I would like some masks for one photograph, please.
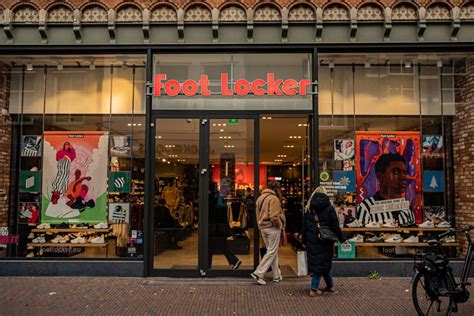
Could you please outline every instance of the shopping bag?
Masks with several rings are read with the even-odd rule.
[[[285,228],[282,228],[281,231],[281,244],[282,246],[286,246],[288,244],[288,240],[287,235]]]
[[[297,275],[300,276],[306,276],[308,273],[307,252],[306,251],[297,251]]]

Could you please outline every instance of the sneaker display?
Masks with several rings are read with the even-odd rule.
[[[78,237],[76,238],[72,240],[71,239],[71,243],[76,244],[82,244],[86,243],[86,242],[85,238],[81,237]]]
[[[346,226],[350,228],[354,228],[363,227],[363,225],[360,221],[356,219],[357,220],[355,220],[352,222],[347,224]]]
[[[66,243],[67,241],[62,235],[58,235],[49,242],[53,243]]]
[[[31,232],[27,237],[27,239],[34,239],[35,237],[34,238],[34,233]]]
[[[426,221],[418,225],[418,227],[423,228],[434,228],[434,222],[431,220],[426,220]]]
[[[105,243],[104,237],[94,237],[96,238],[92,238],[90,241],[90,243],[97,244]]]
[[[382,227],[387,228],[396,228],[398,227],[398,223],[394,220],[388,220],[387,222],[382,225]]]
[[[381,226],[379,222],[370,222],[364,226],[367,228],[380,228]]]
[[[385,239],[381,236],[372,236],[374,237],[367,238],[367,240],[365,241],[370,242],[383,242],[384,240]]]
[[[253,279],[256,280],[259,285],[264,285],[266,284],[265,280],[261,277],[260,277],[254,273],[252,273],[250,274]]]
[[[419,237],[417,236],[413,236],[413,235],[403,240],[404,243],[418,243],[419,241]]]
[[[34,252],[30,252],[25,256],[28,257],[34,257]]]
[[[108,224],[106,223],[97,223],[99,224],[95,224],[93,227],[96,229],[106,229],[108,228]]]
[[[39,229],[49,229],[51,228],[50,224],[46,223],[44,223],[37,225],[36,228]]]
[[[347,240],[350,241],[351,241],[355,243],[360,243],[364,242],[364,239],[362,235],[360,234],[358,234],[353,237]]]
[[[402,242],[403,238],[398,234],[395,234],[390,237],[391,238],[385,239],[385,242],[390,243],[398,243]]]
[[[451,224],[447,221],[443,221],[439,223],[440,224],[434,225],[438,228],[451,228]]]

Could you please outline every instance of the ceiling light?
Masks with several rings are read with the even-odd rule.
[[[28,63],[27,65],[27,69],[28,71],[32,71],[33,69],[33,64],[32,63]]]
[[[163,157],[162,162],[166,162],[166,159],[164,158]]]
[[[294,148],[294,145],[284,145],[284,148]]]
[[[215,127],[216,125],[216,123],[214,123],[211,125]]]
[[[266,120],[270,120],[273,118],[269,116],[267,118],[267,116],[263,116],[262,119]]]
[[[220,129],[220,132],[224,132],[224,129]]]
[[[162,139],[162,136],[158,135],[157,137],[158,139]]]
[[[284,154],[280,154],[278,155],[277,156],[277,157],[281,158],[285,158],[288,156]]]
[[[306,123],[300,123],[299,122],[298,127],[306,127],[309,125]]]
[[[132,123],[128,123],[127,126],[132,126]]]
[[[228,125],[225,123],[223,123],[222,126],[226,127]]]

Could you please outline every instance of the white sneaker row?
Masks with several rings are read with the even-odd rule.
[[[418,225],[418,227],[423,228],[451,228],[451,224],[447,221],[443,221],[435,225],[434,221],[430,220],[426,220],[426,221]]]
[[[38,225],[35,227],[38,229],[50,229],[51,227],[49,223],[43,223]]]
[[[389,220],[382,224],[378,222],[370,222],[365,225],[366,228],[382,228],[380,227],[389,228],[395,228],[399,227],[397,221],[393,220]],[[451,224],[447,221],[443,221],[435,225],[435,224],[432,220],[428,220],[418,225],[418,227],[423,228],[450,228]],[[362,227],[360,226],[349,226],[353,223],[346,225],[349,227]]]
[[[408,243],[418,243],[419,241],[419,237],[417,236],[411,236],[405,239],[402,238],[400,234],[392,234],[394,235],[376,236],[368,238],[367,237],[367,242],[380,242],[395,243],[399,243],[403,242]],[[364,236],[360,234],[358,234],[348,240],[349,241],[351,241],[355,243],[363,243],[364,241]]]

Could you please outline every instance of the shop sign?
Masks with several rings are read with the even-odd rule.
[[[269,96],[292,96],[299,95],[303,96],[311,92],[311,80],[307,79],[300,80],[288,79],[276,79],[274,73],[268,73],[266,79],[257,79],[251,82],[244,79],[238,79],[232,84],[229,80],[229,73],[221,73],[220,82],[220,94],[224,96],[246,96],[250,94],[258,96],[268,95]],[[198,81],[190,79],[186,80],[182,83],[176,80],[167,80],[167,74],[154,74],[154,96],[157,97],[165,95],[172,97],[182,94],[186,96],[195,96],[199,94],[202,96],[210,96],[211,92],[209,89],[211,83],[207,75],[202,75]]]
[[[9,232],[8,227],[4,226],[3,226],[1,227],[0,228],[0,248],[5,248],[7,244],[18,244],[19,242],[19,236],[17,235],[9,235]]]

